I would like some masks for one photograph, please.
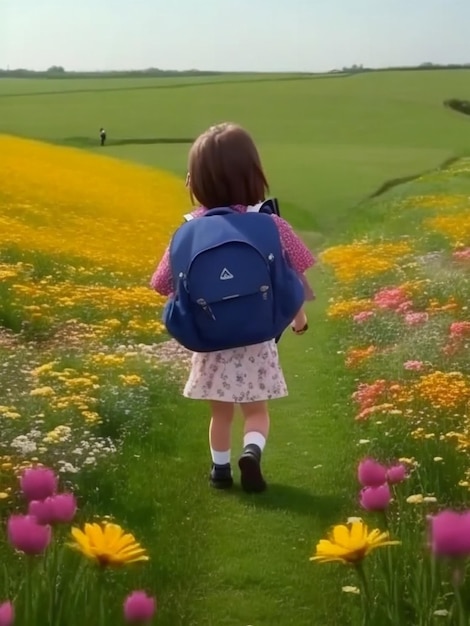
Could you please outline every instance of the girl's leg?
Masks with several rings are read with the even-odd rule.
[[[230,463],[231,457],[231,432],[234,414],[234,403],[215,401],[210,402],[212,414],[209,430],[209,440],[213,465],[212,466],[210,481],[212,485],[217,488],[227,488],[232,486],[233,481]]]
[[[241,404],[243,415],[245,420],[244,433],[244,450],[239,460],[239,465],[241,472],[241,478],[242,488],[248,492],[260,492],[266,490],[266,483],[262,475],[261,468],[261,458],[269,432],[270,422],[267,404],[264,400],[259,402],[247,403]]]

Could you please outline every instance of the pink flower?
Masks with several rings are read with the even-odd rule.
[[[470,321],[462,321],[460,322],[453,322],[450,326],[450,336],[453,338],[462,338],[470,336]]]
[[[378,487],[382,485],[386,482],[387,468],[374,460],[369,458],[361,461],[358,467],[358,480],[363,487]]]
[[[24,495],[28,501],[35,500],[43,500],[55,493],[57,489],[57,478],[53,471],[47,468],[38,467],[36,468],[29,468],[25,470],[20,478],[20,485]]]
[[[411,300],[407,300],[399,305],[397,309],[397,312],[401,314],[408,312],[412,307],[413,306],[413,302]]]
[[[124,616],[127,623],[144,624],[150,621],[154,616],[156,609],[156,602],[155,598],[149,596],[143,591],[135,591],[126,598],[124,605]]]
[[[77,509],[77,504],[75,496],[71,493],[63,493],[52,497],[52,507],[54,523],[60,523],[65,524],[71,522],[75,516]]]
[[[430,536],[431,550],[436,556],[461,557],[470,555],[470,510],[462,513],[449,510],[445,510],[434,516],[429,516],[430,528]]]
[[[42,501],[30,501],[28,509],[28,514],[35,517],[39,524],[46,525],[48,524],[69,523],[73,520],[77,509],[77,503],[74,495],[70,493],[64,493],[49,497]]]
[[[417,360],[409,360],[404,363],[404,369],[410,371],[420,371],[423,369],[424,365],[425,364],[421,361]]]
[[[429,317],[428,313],[422,312],[410,312],[405,314],[405,323],[410,326],[415,326],[423,324],[428,321]]]
[[[51,541],[51,530],[50,526],[40,525],[34,516],[28,515],[11,515],[8,521],[7,528],[8,538],[11,545],[16,549],[29,555],[34,555],[43,553]]]
[[[402,464],[398,464],[389,468],[387,472],[387,479],[390,484],[397,484],[402,482],[406,479],[407,475],[407,471],[406,467]]]
[[[14,612],[14,608],[11,602],[5,602],[0,605],[0,626],[11,626],[14,622],[15,613]]]
[[[367,487],[361,490],[360,495],[360,503],[363,508],[369,511],[383,511],[389,506],[391,499],[391,494],[389,485],[386,483],[377,487]]]
[[[28,515],[34,517],[39,525],[47,525],[51,523],[52,516],[50,498],[46,498],[45,500],[33,500],[29,502],[28,509]]]
[[[361,410],[370,407],[379,402],[379,400],[385,393],[387,386],[387,382],[383,378],[372,383],[360,383],[357,388],[357,389],[352,395],[352,399],[357,402]]]
[[[375,294],[374,298],[374,302],[379,308],[395,310],[402,304],[407,301],[407,295],[405,291],[400,287],[394,288],[385,288],[380,290]]]
[[[374,316],[374,312],[372,311],[363,311],[353,316],[353,321],[357,323],[363,323],[370,319],[370,318]]]

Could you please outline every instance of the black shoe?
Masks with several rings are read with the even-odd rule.
[[[213,464],[210,475],[210,485],[217,489],[227,489],[233,487],[233,480],[231,468],[231,464],[219,465]]]
[[[250,444],[245,447],[238,463],[241,473],[241,484],[244,491],[248,493],[258,493],[262,492],[266,489],[267,485],[262,475],[261,468],[261,450],[256,444]]]

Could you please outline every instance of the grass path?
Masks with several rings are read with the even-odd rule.
[[[269,485],[268,492],[258,496],[246,496],[237,485],[230,493],[213,492],[207,485],[209,462],[207,435],[208,417],[206,404],[184,400],[176,389],[169,397],[168,390],[155,400],[155,418],[148,437],[132,435],[127,444],[125,470],[122,480],[127,492],[119,494],[113,508],[131,527],[143,530],[145,543],[153,548],[153,568],[160,601],[160,624],[168,626],[350,626],[357,623],[354,598],[341,596],[341,585],[355,583],[352,572],[350,582],[343,568],[322,566],[308,562],[316,544],[330,526],[357,514],[355,472],[358,455],[356,426],[350,418],[342,413],[352,390],[352,382],[344,370],[343,357],[337,354],[337,340],[325,315],[331,287],[320,267],[311,272],[317,299],[308,306],[310,329],[302,338],[285,333],[280,346],[281,359],[289,387],[289,397],[271,404],[272,428],[264,459],[264,466]],[[366,221],[370,227],[375,220],[366,205],[365,210],[349,215],[349,223]],[[238,420],[233,444],[234,466],[241,444],[241,424]],[[319,238],[318,233],[305,236],[316,252]],[[132,455],[140,456],[137,462],[130,462]]]
[[[354,462],[352,438],[353,424],[335,412],[335,405],[348,390],[341,383],[339,358],[331,346],[328,326],[324,317],[326,285],[316,279],[318,299],[310,308],[311,331],[302,338],[285,335],[281,345],[282,360],[290,390],[289,398],[272,403],[272,432],[265,456],[265,471],[270,484],[269,490],[261,496],[245,496],[238,486],[230,493],[213,492],[206,483],[209,464],[207,437],[208,416],[205,404],[187,401],[166,389],[154,401],[154,415],[149,417],[150,435],[136,426],[127,443],[124,465],[109,480],[104,476],[97,499],[111,500],[114,514],[131,528],[139,529],[143,542],[152,549],[154,574],[160,602],[160,624],[170,626],[275,625],[348,624],[347,616],[331,610],[339,585],[331,586],[331,574],[325,578],[326,570],[308,561],[316,541],[329,525],[353,513],[347,508],[351,498],[349,465]],[[238,453],[241,432],[239,422],[233,448]]]
[[[340,382],[333,374],[338,366],[336,355],[330,350],[328,334],[323,315],[324,306],[321,300],[311,310],[312,332],[308,338],[286,338],[281,352],[291,394],[287,400],[272,404],[273,429],[266,455],[266,472],[271,482],[269,492],[260,498],[246,497],[240,493],[222,498],[212,498],[209,531],[212,539],[208,548],[207,563],[214,571],[215,584],[204,585],[204,595],[199,602],[198,624],[267,624],[298,625],[317,624],[332,623],[331,604],[333,597],[324,578],[325,571],[308,560],[316,540],[330,524],[340,520],[346,512],[350,495],[347,485],[349,478],[343,467],[351,462],[351,425],[334,414],[334,405],[342,392]]]

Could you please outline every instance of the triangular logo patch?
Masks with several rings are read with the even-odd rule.
[[[221,273],[220,276],[220,280],[226,280],[233,279],[234,277],[232,273],[226,268],[224,268]]]

